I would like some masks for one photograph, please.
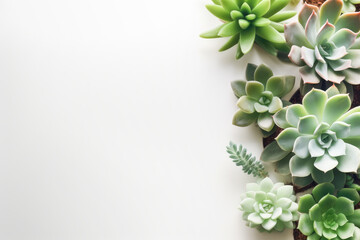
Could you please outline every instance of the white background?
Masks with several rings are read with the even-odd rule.
[[[225,148],[230,140],[243,144],[258,157],[262,149],[261,138],[255,127],[239,128],[231,125],[232,116],[236,110],[236,100],[230,88],[230,81],[243,78],[245,64],[263,62],[271,66],[276,74],[297,73],[297,68],[290,65],[284,65],[258,48],[240,61],[235,61],[235,49],[222,54],[216,51],[225,41],[199,39],[199,34],[216,26],[218,22],[204,7],[210,0],[159,1],[89,0],[2,0],[0,5],[0,240],[9,240],[180,240],[291,239],[291,230],[281,234],[262,234],[245,226],[237,207],[246,182],[256,181],[253,177],[247,176],[228,159]]]

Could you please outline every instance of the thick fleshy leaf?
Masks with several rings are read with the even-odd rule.
[[[268,25],[272,22],[269,19],[265,18],[257,18],[257,19],[253,21],[253,25],[257,27],[263,27]]]
[[[261,82],[265,87],[268,79],[273,76],[273,73],[271,69],[265,65],[264,64],[260,64],[256,69],[254,73],[254,78],[255,80]]]
[[[232,10],[230,13],[230,15],[232,19],[232,20],[241,19],[239,18],[244,18],[243,12],[242,14],[240,11],[236,10]]]
[[[354,68],[360,68],[360,49],[350,49],[349,51],[348,49],[348,54],[343,58],[351,60],[351,67]]]
[[[325,59],[324,59],[319,50],[318,46],[315,46],[315,57],[317,60],[318,61],[322,63],[326,63]]]
[[[298,156],[293,156],[290,160],[289,167],[290,165],[290,169],[292,176],[297,177],[305,177],[310,175],[313,168],[313,163],[315,162],[311,159],[306,158],[306,159],[299,158]]]
[[[244,81],[233,81],[232,83],[231,81],[231,86],[234,93],[236,97],[240,98],[242,96],[246,94],[245,90],[246,82]]]
[[[297,138],[294,144],[294,148],[293,151],[296,155],[297,156],[303,159],[307,159],[310,155],[308,146],[312,136],[301,136]]]
[[[308,194],[307,194],[300,197],[298,211],[302,213],[308,213],[311,207],[315,205],[316,203],[312,195]]]
[[[266,230],[268,231],[272,230],[275,226],[277,222],[277,221],[270,219],[268,219],[262,223],[262,227]]]
[[[299,135],[298,130],[295,128],[287,128],[280,133],[276,139],[280,147],[281,148],[285,151],[292,151],[296,139]]]
[[[316,42],[319,44],[324,42],[325,41],[326,41],[332,36],[335,31],[335,26],[332,24],[328,22],[326,22],[321,28],[316,38]]]
[[[312,115],[308,115],[304,117],[301,117],[298,125],[298,129],[300,133],[305,134],[313,134],[315,130],[318,125],[319,124],[317,119],[316,116]]]
[[[337,157],[345,155],[346,150],[346,146],[344,141],[342,139],[338,139],[335,143],[332,144],[328,150],[329,155],[333,157]],[[338,160],[340,159],[338,158],[337,158]]]
[[[313,140],[310,140],[308,147],[308,149],[310,153],[311,157],[320,157],[324,155],[325,154],[325,150],[319,145],[315,139],[311,139]]]
[[[268,81],[266,85],[266,90],[272,92],[274,96],[281,96],[285,89],[285,79],[284,77],[276,76],[272,76]]]
[[[312,45],[309,43],[305,34],[305,31],[300,24],[301,23],[295,22],[291,22],[293,23],[286,24],[285,27],[285,32],[284,30],[285,36],[284,34],[287,43],[291,45],[302,46],[309,47],[307,48],[312,48]]]
[[[268,113],[261,113],[258,118],[257,123],[260,128],[267,132],[271,131],[275,124],[274,123],[272,116]]]
[[[253,26],[251,26],[249,27],[241,33],[240,38],[240,43],[241,49],[244,54],[246,54],[252,49],[255,39],[256,34],[255,27]]]
[[[292,104],[294,105],[289,106],[286,113],[286,118],[289,124],[290,124],[295,127],[297,127],[300,120],[300,119],[308,114],[305,109],[303,105],[297,104]]]
[[[327,80],[329,79],[328,74],[328,67],[327,63],[317,62],[316,67],[315,65],[315,70],[316,72],[322,79]]]
[[[328,21],[333,24],[335,24],[340,16],[343,4],[342,0],[328,0],[321,6],[320,11],[320,22],[322,26],[326,21]]]
[[[341,138],[340,139],[348,137],[350,133],[350,124],[344,122],[340,122],[334,122],[331,127],[330,130],[334,131],[336,134],[337,138]]]
[[[333,49],[332,53],[330,54],[332,55],[327,56],[326,59],[331,60],[337,60],[342,58],[347,55],[347,51],[345,47],[346,46],[341,46],[341,47]]]
[[[272,101],[269,106],[269,110],[268,108],[269,113],[273,114],[282,109],[283,105],[283,104],[280,98],[278,97],[274,97]]]
[[[315,56],[315,51],[312,49],[304,47],[301,47],[301,58],[306,64],[307,65],[311,68],[313,67],[316,59]]]
[[[260,183],[260,189],[263,191],[268,192],[272,189],[274,185],[272,181],[269,177],[267,177],[263,179]]]
[[[305,67],[300,68],[299,72],[300,72],[301,77],[305,84],[318,84],[320,82],[320,78],[317,75],[315,71],[316,70],[307,66],[303,66]]]
[[[241,110],[240,110],[234,115],[233,119],[233,123],[234,125],[243,127],[248,126],[256,121],[258,114],[256,113],[250,114],[246,113]]]
[[[245,199],[241,201],[240,206],[243,211],[248,212],[253,212],[254,210],[253,205],[254,207],[255,200],[251,198],[245,198]]]
[[[287,6],[290,1],[291,0],[277,0],[275,1],[271,1],[271,9],[270,7],[269,11],[263,16],[268,18],[270,17],[278,12],[282,9]]]
[[[240,30],[239,25],[235,22],[230,22],[225,24],[224,24],[222,28],[220,30],[218,34],[219,36],[223,37],[227,37],[232,36],[240,32]]]
[[[275,141],[273,141],[273,142],[266,146],[264,150],[261,155],[260,159],[265,162],[276,162],[281,160],[286,157],[289,153],[289,151],[285,151],[279,147],[278,143]]]
[[[237,105],[242,111],[249,114],[254,113],[255,110],[254,105],[257,102],[254,99],[247,96],[243,96],[238,100]]]
[[[310,43],[314,46],[316,45],[316,39],[318,32],[318,16],[316,12],[313,12],[310,16],[306,24],[305,29],[305,33]]]
[[[360,200],[360,198],[359,194],[355,189],[351,188],[346,188],[339,190],[339,192],[337,194],[338,197],[345,197],[353,201],[355,206],[357,204],[358,204]],[[359,220],[360,222],[360,219]]]
[[[352,85],[359,85],[360,83],[360,77],[359,79],[360,70],[356,69],[357,70],[350,69],[346,69],[348,70],[344,71],[346,77],[345,80],[346,82]]]
[[[343,13],[350,12],[355,12],[356,10],[356,9],[355,5],[350,2],[350,0],[346,1],[348,2],[344,2],[343,8],[342,11]]]
[[[336,203],[337,201],[337,197],[333,196],[335,195],[328,195],[324,196],[319,202],[320,203],[318,203],[322,211],[326,211],[333,207]]]
[[[248,63],[246,70],[246,79],[249,81],[255,80],[255,72],[258,67],[257,65],[250,63]]]
[[[360,31],[360,14],[359,12],[353,13],[346,13],[341,16],[340,17],[336,23],[335,25],[337,30],[343,29],[348,29],[354,32],[356,32]]]
[[[313,189],[312,194],[316,202],[319,202],[321,198],[329,194],[333,195],[335,191],[334,185],[333,185],[330,183],[324,183],[319,185],[318,185]]]
[[[268,26],[262,27],[257,28],[256,33],[257,31],[257,35],[266,40],[275,43],[285,43],[285,40],[281,34],[271,26],[269,24]]]
[[[349,221],[353,223],[358,227],[360,227],[360,209],[356,209],[358,210],[355,210],[354,214],[347,217]]]
[[[337,47],[341,47],[343,46],[347,49],[351,47],[354,43],[356,39],[357,34],[348,29],[340,29],[330,38],[330,42],[331,40]]]
[[[326,153],[322,156],[317,158],[314,163],[314,166],[321,171],[325,173],[326,173],[331,170],[335,168],[338,164],[338,162],[336,158],[332,157]]]
[[[343,120],[344,122],[350,125],[350,132],[348,136],[349,137],[353,137],[360,138],[360,114],[359,112],[355,112],[347,117]]]
[[[299,22],[303,27],[304,29],[306,26],[306,24],[309,18],[313,12],[318,13],[319,10],[317,6],[312,5],[305,3],[299,13],[298,18]]]
[[[277,198],[279,199],[284,197],[287,198],[291,197],[292,194],[293,196],[294,191],[292,186],[288,185],[280,187],[277,191]]]
[[[264,85],[262,83],[255,81],[248,81],[245,88],[246,94],[250,97],[251,97],[257,100],[259,99],[264,90]]]
[[[289,93],[294,87],[296,78],[294,77],[296,76],[285,76],[285,88],[284,92],[280,95],[277,97],[282,97]]]
[[[337,213],[342,213],[346,215],[346,216],[354,214],[354,208],[353,201],[347,198],[343,197],[339,197],[334,207]]]
[[[256,15],[257,17],[261,17],[267,13],[270,8],[271,4],[270,0],[263,0],[253,8],[252,13]]]
[[[274,117],[274,121],[277,126],[283,129],[290,127],[292,126],[287,122],[286,117],[287,108],[284,108],[282,109],[276,113],[273,117]]]
[[[241,34],[237,34],[233,36],[219,49],[219,52],[222,52],[227,50],[231,48],[239,43],[240,35]]]
[[[225,21],[232,21],[232,19],[228,11],[223,8],[222,6],[214,5],[206,5],[206,7],[212,14],[220,19],[224,20]]]
[[[355,225],[352,223],[347,223],[343,226],[340,226],[337,230],[337,235],[342,239],[347,239],[353,236],[355,229]]]
[[[303,187],[307,186],[313,182],[314,181],[312,177],[313,176],[309,176],[307,177],[292,177],[292,180],[294,185],[299,187]]]
[[[328,123],[331,124],[338,120],[340,116],[341,116],[349,110],[351,105],[351,101],[348,95],[344,94],[340,94],[329,98],[326,104],[323,117],[323,121]]]
[[[309,114],[314,115],[318,118],[316,119],[322,120],[323,112],[325,108],[326,102],[328,98],[326,93],[323,91],[316,89],[312,89],[309,93],[305,95],[303,99],[303,103],[304,107]]]
[[[240,19],[236,22],[238,22],[238,24],[242,30],[244,30],[248,28],[250,26],[250,22],[248,20],[242,19]]]
[[[205,38],[219,38],[220,36],[218,34],[219,32],[225,24],[223,24],[211,30],[201,34],[200,37]]]
[[[260,104],[261,103],[256,103],[254,104],[255,110],[255,111],[259,113],[263,113],[268,112],[269,108],[268,106]]]
[[[295,64],[301,66],[305,64],[301,57],[301,48],[295,45],[294,44],[291,48],[290,52],[288,56],[291,61]]]
[[[313,223],[310,218],[309,215],[305,214],[303,214],[300,216],[298,228],[301,232],[307,236],[311,235],[314,231],[313,227]]]
[[[248,216],[248,220],[254,224],[256,224],[257,225],[262,223],[263,221],[263,220],[259,215],[258,213],[252,213]]]
[[[340,59],[338,60],[332,61],[328,61],[329,64],[332,69],[337,72],[338,71],[342,71],[347,69],[351,67],[352,67],[352,61],[349,59]]]
[[[238,59],[239,59],[244,56],[244,52],[243,54],[241,50],[240,44],[237,44],[238,47],[237,48],[236,54],[235,58]]]
[[[331,69],[328,68],[328,81],[333,82],[331,83],[339,84],[345,79],[345,75],[341,72],[336,72]]]
[[[339,171],[347,173],[352,172],[356,173],[360,166],[360,150],[356,147],[350,144],[346,144],[346,154],[342,156],[337,157],[339,164],[337,167],[337,168]]]
[[[315,167],[314,167],[312,172],[311,175],[313,179],[316,183],[321,183],[332,182],[334,179],[334,171],[332,170],[325,173],[324,172],[319,170]]]
[[[229,12],[231,12],[233,10],[240,10],[238,6],[234,0],[220,0],[220,2],[224,9],[228,11]]]
[[[276,163],[275,171],[281,175],[289,175],[291,173],[290,170],[289,165],[289,161],[293,155],[292,153],[291,153],[286,156],[286,157],[281,160],[277,162]]]
[[[291,18],[296,15],[296,11],[282,11],[274,15],[269,18],[272,21],[277,22],[281,22],[290,18]]]

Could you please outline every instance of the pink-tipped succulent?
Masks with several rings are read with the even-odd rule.
[[[286,40],[291,46],[289,57],[294,64],[301,66],[300,73],[304,83],[311,84],[321,84],[323,80],[339,84],[345,81],[352,85],[356,85],[360,84],[360,40],[356,40],[360,27],[360,13],[346,13],[341,15],[344,5],[342,0],[328,0],[319,8],[312,5],[305,4],[299,14],[298,21],[285,25],[285,36]]]

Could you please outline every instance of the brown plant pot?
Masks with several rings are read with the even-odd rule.
[[[327,0],[305,0],[303,1],[309,4],[315,5],[319,7]],[[359,11],[360,9],[360,4],[355,4],[356,8],[356,11]]]

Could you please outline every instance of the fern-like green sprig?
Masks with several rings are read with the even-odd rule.
[[[231,142],[230,141],[229,146],[225,147],[227,148],[227,153],[229,153],[230,157],[236,165],[237,166],[242,166],[242,170],[249,175],[253,175],[255,177],[259,177],[264,178],[269,175],[268,174],[265,169],[263,165],[260,161],[257,161],[255,156],[254,156],[250,153],[247,152],[247,149],[240,144],[239,146]]]

